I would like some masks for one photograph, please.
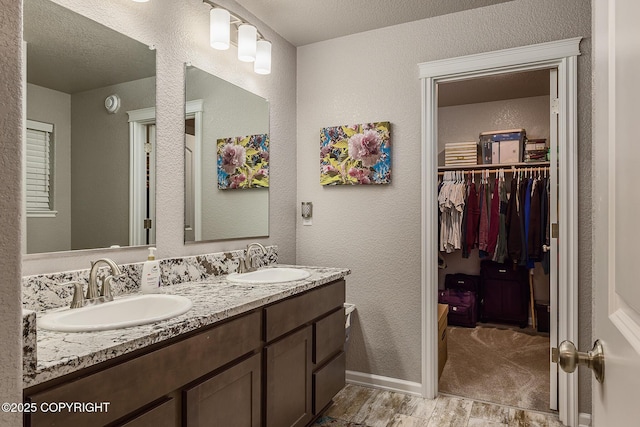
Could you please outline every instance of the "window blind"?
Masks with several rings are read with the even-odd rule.
[[[52,151],[51,146],[53,129],[53,125],[29,120],[27,120],[26,143],[26,207],[28,213],[37,213],[48,212],[52,210],[52,194],[51,190],[52,172]]]

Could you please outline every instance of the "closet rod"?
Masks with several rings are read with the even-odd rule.
[[[527,171],[536,172],[543,172],[550,171],[550,167],[546,166],[544,167],[508,167],[497,169],[475,169],[471,170],[454,169],[447,171],[439,171],[437,176],[443,176],[447,172],[462,172],[466,175],[470,173],[476,174],[480,174],[487,171],[490,173],[496,173],[503,169],[505,173],[510,173],[522,171],[527,172]]]

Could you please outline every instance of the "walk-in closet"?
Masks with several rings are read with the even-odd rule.
[[[534,71],[507,73],[443,83],[437,85],[438,189],[437,193],[438,227],[438,255],[439,392],[516,407],[542,411],[558,409],[549,357],[552,328],[550,303],[557,278],[553,271],[551,244],[557,200],[557,167],[553,163],[552,149],[556,149],[557,122],[554,113],[557,84],[556,69],[543,69]]]

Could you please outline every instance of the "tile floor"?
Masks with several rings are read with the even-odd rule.
[[[488,427],[559,427],[563,425],[554,414],[529,411],[445,395],[441,395],[436,399],[432,400],[410,395],[348,384],[334,399],[334,403],[318,421],[314,427],[326,426],[331,427]]]

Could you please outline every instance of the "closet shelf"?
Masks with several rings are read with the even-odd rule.
[[[463,170],[467,171],[476,170],[481,170],[510,169],[524,169],[528,168],[549,167],[551,162],[546,161],[544,162],[526,162],[503,164],[489,164],[471,165],[449,166],[438,166],[438,171]]]

